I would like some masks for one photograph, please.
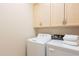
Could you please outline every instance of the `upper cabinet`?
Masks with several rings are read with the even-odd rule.
[[[79,26],[79,3],[70,3],[68,4],[69,3],[65,4],[65,19],[67,23],[66,25],[69,26]]]
[[[62,26],[64,21],[64,4],[62,3],[52,3],[51,6],[50,10],[51,8],[51,26]]]
[[[34,18],[33,22],[34,24],[33,23],[34,27],[48,27],[61,26],[79,26],[79,3],[65,3],[67,4],[61,3],[50,3],[52,4],[48,3],[47,4],[45,3],[41,3],[37,4],[34,4],[33,9],[34,14],[33,12]]]
[[[49,27],[50,25],[50,4],[48,3],[49,4],[43,3],[39,3],[41,4],[36,4],[33,6],[33,10],[34,14],[33,12],[34,18],[34,27]]]

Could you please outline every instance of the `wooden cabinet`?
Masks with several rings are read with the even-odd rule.
[[[51,26],[63,26],[64,18],[64,3],[52,3],[51,6]]]
[[[41,3],[39,4],[35,4],[34,7],[34,15],[33,13],[34,17],[34,27],[49,27],[50,25],[50,4],[49,3],[45,4],[47,3]]]
[[[69,3],[65,4],[65,19],[67,23],[65,24],[68,26],[79,26],[79,3],[70,3],[68,4]]]
[[[61,26],[79,26],[79,3],[65,3],[67,4],[61,3],[51,3],[53,4],[47,3],[48,4],[44,3],[38,3],[40,4],[36,4],[33,6],[33,10],[34,14],[33,12],[34,17],[34,21],[33,19],[34,23],[34,27],[48,27]]]

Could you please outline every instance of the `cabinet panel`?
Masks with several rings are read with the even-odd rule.
[[[64,3],[52,3],[51,6],[51,25],[54,26],[62,26],[63,25],[64,17]]]
[[[79,3],[70,3],[68,4],[69,3],[65,4],[65,18],[67,22],[67,24],[65,25],[72,26],[79,26]]]
[[[34,27],[46,27],[50,26],[50,4],[48,3],[49,4],[43,3],[44,4],[40,3],[42,4],[38,4],[34,6]]]

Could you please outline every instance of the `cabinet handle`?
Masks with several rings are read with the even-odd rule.
[[[66,19],[63,21],[63,25],[66,25],[67,22]]]
[[[40,26],[42,26],[42,23],[40,21]]]

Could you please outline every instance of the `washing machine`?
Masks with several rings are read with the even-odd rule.
[[[27,56],[45,56],[46,54],[46,43],[51,40],[51,35],[47,34],[39,34],[36,38],[32,38],[27,40]]]
[[[63,43],[63,40],[51,40],[51,41],[47,43],[47,56],[79,56],[79,46],[74,46],[68,45]]]

